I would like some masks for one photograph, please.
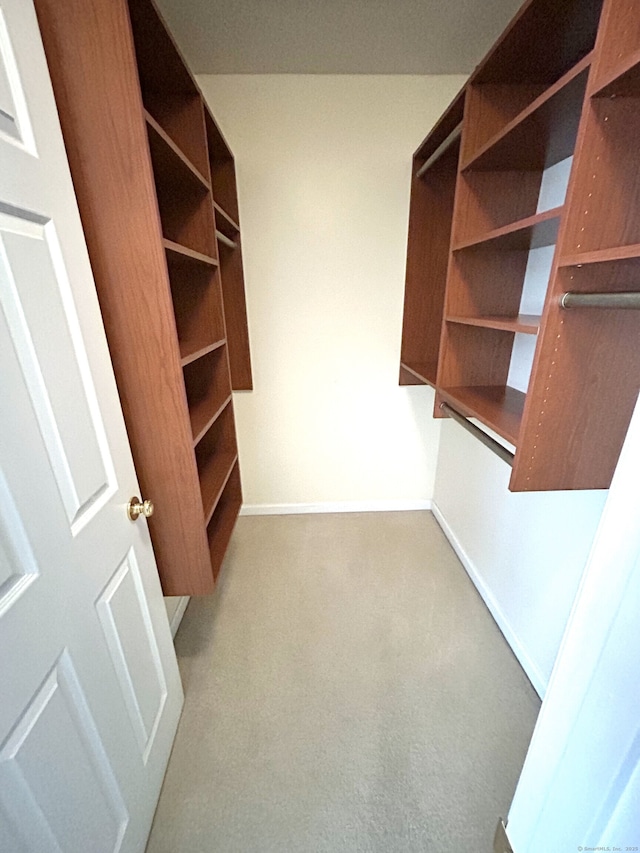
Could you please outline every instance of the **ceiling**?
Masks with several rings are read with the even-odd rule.
[[[156,0],[194,74],[443,74],[470,73],[520,6],[523,0]]]

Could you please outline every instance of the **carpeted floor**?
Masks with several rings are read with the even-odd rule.
[[[151,853],[397,853],[490,853],[497,818],[507,813],[539,708],[539,700],[430,512],[244,517],[239,520],[215,596],[191,601],[176,640],[187,699],[147,850]]]

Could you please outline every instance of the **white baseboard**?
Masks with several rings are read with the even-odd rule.
[[[430,510],[432,502],[428,500],[373,500],[371,501],[355,501],[304,503],[243,505],[240,511],[240,515],[286,515],[328,513],[377,512],[400,511]]]
[[[490,590],[437,505],[434,500],[432,504],[432,512],[442,530],[461,562],[489,610],[493,618],[521,665],[540,698],[544,698],[547,687],[547,682],[522,645],[516,633]]]
[[[174,638],[180,625],[188,604],[190,600],[190,596],[182,596],[171,619],[170,624],[171,633]]]

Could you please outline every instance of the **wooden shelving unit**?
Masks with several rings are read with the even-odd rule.
[[[557,237],[562,208],[556,207],[511,223],[491,231],[463,241],[453,246],[453,251],[484,245],[497,249],[514,250],[527,250],[555,244]]]
[[[407,385],[427,384],[435,387],[438,362],[438,342],[442,318],[453,213],[454,197],[460,150],[460,138],[458,130],[462,122],[464,106],[464,89],[456,98],[433,130],[416,151],[413,158],[407,263],[401,353],[400,384]]]
[[[213,588],[242,500],[231,388],[251,389],[251,372],[240,240],[240,231],[233,156],[152,0],[72,0],[68,3],[38,0],[37,8],[77,194],[138,475],[144,493],[156,506],[150,529],[165,595],[204,594]],[[233,236],[234,249],[219,253],[218,232]]]
[[[212,115],[206,109],[205,122],[209,164],[214,201],[215,235],[219,251],[221,278],[225,308],[225,316],[228,333],[229,356],[232,384],[234,390],[251,390],[253,386],[250,356],[241,243],[235,167],[233,156]]]
[[[452,235],[452,252],[445,299],[445,321],[442,325],[435,415],[441,417],[440,402],[446,402],[463,414],[477,419],[516,448],[515,472],[518,468],[518,450],[527,394],[508,384],[516,334],[539,334],[542,318],[521,319],[521,304],[530,249],[555,245],[566,208],[539,209],[544,170],[574,154],[599,20],[598,4],[570,1],[561,8],[545,0],[529,0],[468,82]],[[526,43],[526,52],[517,56]]]
[[[539,96],[477,149],[473,150],[462,165],[463,170],[493,170],[507,167],[516,170],[537,170],[556,163],[572,154],[583,102],[588,73],[592,58],[590,52],[572,67],[554,83],[543,91]],[[485,87],[483,87],[483,101],[487,100]]]
[[[218,501],[215,512],[208,523],[207,532],[211,563],[213,568],[214,578],[217,579],[242,501],[239,469],[237,463],[232,468],[229,476]]]
[[[519,314],[515,317],[493,316],[474,317],[454,316],[447,316],[447,322],[493,329],[508,331],[515,333],[519,333],[537,335],[540,327],[540,316]]]
[[[440,389],[442,398],[464,414],[478,419],[495,432],[513,445],[517,444],[525,397],[522,392],[504,385],[493,386],[462,386]]]
[[[608,487],[640,385],[640,312],[623,308],[563,308],[563,293],[602,294],[640,292],[640,162],[636,151],[640,130],[640,7],[622,0],[580,0],[528,0],[440,121],[446,125],[464,100],[460,159],[450,195],[456,201],[451,213],[415,203],[415,159],[408,252],[404,328],[412,331],[406,354],[403,336],[402,377],[427,377],[436,388],[435,416],[445,416],[441,402],[482,424],[515,447],[510,489],[517,491]],[[530,250],[555,245],[555,253],[541,315],[526,313],[524,286]],[[566,199],[549,210],[542,207],[544,172],[573,154],[574,158]],[[508,384],[513,365],[515,337],[520,334],[536,336],[536,350],[526,392]],[[446,250],[427,236],[431,228],[451,231]],[[428,152],[443,142],[439,124],[419,149]],[[433,282],[427,271],[447,269],[444,300],[441,277]]]

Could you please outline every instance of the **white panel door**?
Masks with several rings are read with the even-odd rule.
[[[182,690],[146,521],[130,522],[125,512],[129,497],[139,494],[32,0],[0,0],[0,773],[0,850],[15,853],[108,853],[143,851],[182,706]]]

